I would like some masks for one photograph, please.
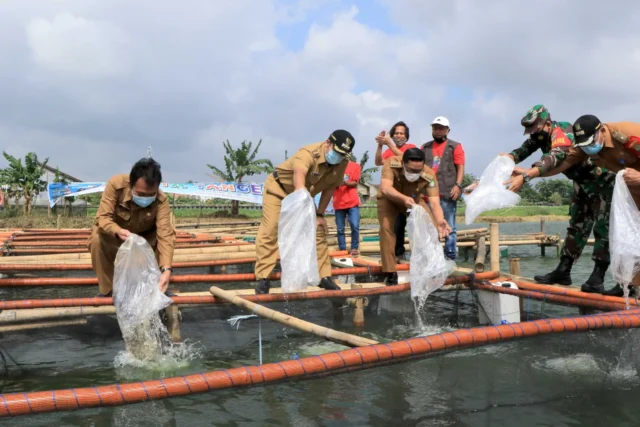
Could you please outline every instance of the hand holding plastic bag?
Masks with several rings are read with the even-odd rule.
[[[498,156],[493,160],[483,172],[476,188],[469,194],[464,196],[466,205],[465,222],[467,225],[472,224],[479,215],[484,212],[489,210],[515,206],[520,202],[520,196],[512,191],[507,190],[504,183],[510,179],[516,163],[509,156]]]
[[[316,205],[307,189],[300,189],[290,194],[282,200],[281,211],[278,226],[278,243],[282,269],[281,278],[282,291],[286,293],[300,291],[309,286],[315,286],[319,284],[320,280],[317,261],[316,240]]]
[[[412,209],[408,219],[407,226],[411,252],[410,267],[411,297],[423,300],[427,298],[429,294],[443,286],[444,282],[456,267],[455,262],[445,259],[443,249],[440,242],[438,232],[432,222],[429,215],[422,206],[416,205]]]
[[[610,229],[609,233],[610,243],[611,271],[616,282],[622,284],[626,296],[628,292],[626,285],[630,284],[635,276],[640,272],[640,212],[636,205],[624,179],[625,170],[621,170],[616,175],[610,215]]]
[[[152,329],[157,329],[160,322],[158,312],[172,303],[171,299],[163,294],[159,289],[159,281],[161,276],[153,250],[147,241],[139,235],[131,234],[120,247],[116,256],[114,271],[113,290],[113,298],[117,319],[128,350],[139,360],[146,360],[152,358],[161,351],[161,340]]]

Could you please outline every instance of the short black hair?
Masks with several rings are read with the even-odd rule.
[[[162,181],[161,167],[160,164],[151,158],[143,158],[136,162],[131,170],[129,178],[131,187],[133,187],[138,180],[138,179],[143,178],[148,185],[154,187],[159,186]]]
[[[424,162],[425,160],[425,154],[421,149],[417,148],[410,148],[404,152],[402,159],[405,164],[409,162],[410,161],[420,161]]]
[[[399,121],[392,126],[389,132],[390,136],[393,137],[398,126],[403,126],[405,129],[406,136],[407,142],[409,139],[410,135],[409,131],[409,127],[402,121]]]

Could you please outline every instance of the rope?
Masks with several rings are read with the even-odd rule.
[[[236,326],[236,330],[238,330],[242,320],[253,318],[258,318],[259,322],[259,331],[258,335],[259,343],[259,364],[262,365],[263,363],[262,335],[261,330],[261,318],[253,313],[249,315],[238,315],[227,319],[231,326]],[[255,307],[254,310],[255,313]]]

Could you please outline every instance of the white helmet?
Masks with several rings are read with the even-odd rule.
[[[437,116],[433,121],[431,125],[433,126],[433,125],[437,124],[442,126],[449,127],[449,121],[446,117],[442,116]]]

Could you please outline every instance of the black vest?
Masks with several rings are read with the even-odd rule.
[[[436,173],[440,194],[446,198],[450,198],[450,192],[456,183],[457,173],[453,158],[453,152],[459,143],[453,140],[447,139],[445,148],[444,150]],[[424,144],[422,148],[425,154],[425,161],[426,165],[432,168],[434,159],[433,152],[433,144],[436,143],[432,140]]]

